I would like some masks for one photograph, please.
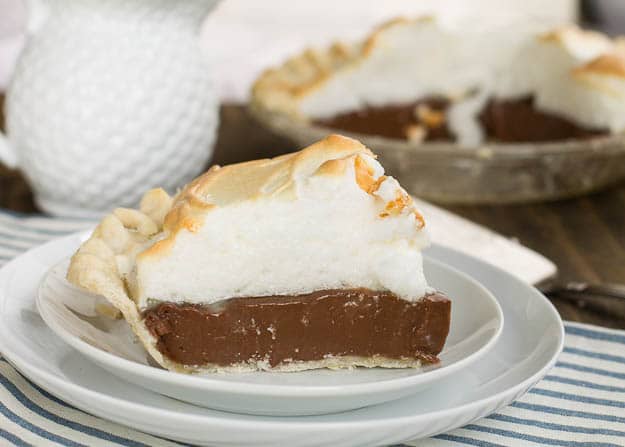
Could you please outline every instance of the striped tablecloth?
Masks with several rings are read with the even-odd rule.
[[[433,438],[407,444],[428,447],[468,445],[482,447],[510,446],[625,447],[625,332],[567,322],[566,327],[565,349],[555,368],[523,398],[497,413],[467,426]],[[0,446],[122,446],[145,447],[178,446],[182,444],[151,436],[92,416],[61,401],[29,381],[0,357]],[[82,220],[64,220],[41,217],[27,217],[0,212],[0,265],[24,251],[53,238],[89,227],[93,222]]]

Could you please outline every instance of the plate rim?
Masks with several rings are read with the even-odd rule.
[[[5,358],[19,370],[36,383],[44,383],[46,389],[56,396],[89,412],[128,426],[121,417],[115,419],[107,412],[98,408],[89,408],[77,402],[74,393],[95,399],[107,405],[115,405],[120,408],[160,417],[171,417],[178,421],[201,424],[205,427],[216,424],[228,428],[249,428],[250,419],[232,419],[222,418],[217,421],[211,415],[184,414],[164,408],[158,408],[148,405],[122,399],[72,383],[55,376],[36,366],[29,365],[12,349],[7,349],[7,341],[15,336],[0,324],[0,334],[9,335],[9,338],[0,337],[0,348]],[[516,398],[543,377],[553,367],[562,351],[564,342],[564,327],[561,319],[552,303],[537,291],[533,289],[532,294],[545,305],[553,323],[557,323],[557,344],[549,359],[533,374],[521,382],[489,396],[457,406],[416,415],[395,416],[391,419],[366,421],[368,425],[401,425],[407,421],[436,419],[442,416],[449,417],[481,408],[490,408],[494,404],[506,403]],[[295,431],[305,428],[335,430],[343,426],[357,426],[363,422],[357,420],[345,421],[315,421],[294,419],[286,424],[283,418],[253,417],[256,430],[268,432],[279,426],[281,431]],[[438,246],[445,250],[470,259],[471,261],[507,277],[513,281],[531,287],[512,275],[483,261],[450,248]],[[0,278],[14,267],[21,258],[36,249],[32,249],[8,262],[0,271]],[[56,239],[44,245],[59,241]],[[131,413],[121,413],[126,415]]]
[[[449,365],[423,372],[403,377],[393,379],[342,385],[324,385],[304,387],[219,380],[215,378],[178,373],[135,362],[105,351],[92,345],[68,332],[41,308],[46,306],[43,290],[47,278],[60,263],[66,262],[67,257],[50,267],[40,280],[35,301],[38,312],[50,330],[72,348],[97,364],[101,361],[114,370],[127,372],[131,374],[148,376],[153,380],[173,386],[199,390],[203,392],[219,392],[242,396],[248,395],[274,397],[344,397],[365,394],[369,395],[411,388],[440,380],[477,361],[488,353],[495,345],[503,332],[505,324],[502,308],[494,295],[482,284],[465,273],[441,261],[425,256],[433,264],[448,270],[476,287],[492,308],[497,325],[496,329],[485,344],[471,354]]]

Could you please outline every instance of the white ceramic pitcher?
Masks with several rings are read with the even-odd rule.
[[[43,210],[56,215],[90,216],[100,214],[114,206],[135,204],[147,187],[162,186],[172,191],[201,172],[211,155],[218,118],[217,100],[207,65],[201,53],[198,35],[201,21],[219,0],[32,0],[30,4],[29,39],[19,59],[6,96],[5,112],[8,138],[0,137],[0,159],[9,166],[21,168],[33,188],[36,202]]]

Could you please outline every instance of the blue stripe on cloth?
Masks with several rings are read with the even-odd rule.
[[[0,208],[0,216],[4,215],[7,217],[15,219],[15,220],[48,219],[52,221],[56,220],[60,221],[65,219],[68,223],[72,223],[74,224],[84,222],[93,222],[94,219],[86,217],[68,217],[66,218],[52,217],[48,215],[40,214],[25,213],[5,208]]]
[[[20,252],[24,252],[28,250],[34,246],[34,245],[25,246],[6,241],[0,241],[0,246],[5,247],[11,250],[19,251]],[[38,245],[46,241],[41,241],[36,244]]]
[[[1,428],[0,429],[0,438],[3,438],[10,442],[14,445],[18,447],[31,447],[31,445],[27,443],[20,438],[13,434]]]
[[[48,399],[53,401],[60,405],[65,407],[76,411],[83,412],[82,410],[78,409],[72,405],[65,402],[40,387],[21,374],[19,371],[15,370],[17,374],[18,374],[35,389],[41,394]],[[187,446],[187,444],[180,443],[176,441],[168,440],[166,441],[181,446]],[[6,363],[12,367],[8,361],[1,356],[0,357],[0,362]],[[154,435],[155,438],[164,439]]]
[[[0,237],[12,239],[13,238],[25,241],[34,244],[41,244],[49,240],[50,238],[46,236],[39,237],[31,235],[26,235],[8,232],[2,230],[2,227],[0,227]]]
[[[22,376],[28,383],[46,398],[58,403],[58,404],[77,411],[82,412],[82,410],[78,409],[70,404],[67,403],[61,400],[40,387],[36,384],[32,382],[26,377]],[[181,446],[189,446],[187,444],[180,443],[176,441],[168,440],[166,441]],[[151,435],[160,439],[164,439],[155,435]]]
[[[24,214],[13,212],[4,208],[0,209],[0,219],[5,222],[14,223],[24,222],[29,224],[42,225],[55,225],[76,226],[93,222],[99,220],[98,218],[63,217],[53,217],[40,214]],[[108,213],[102,213],[102,218]]]
[[[625,364],[625,357],[611,354],[600,353],[577,348],[565,347],[563,350],[563,352],[576,355],[610,361]]]
[[[471,424],[461,428],[469,430],[498,435],[505,437],[513,438],[545,445],[549,445],[565,447],[624,447],[616,444],[601,442],[589,442],[569,441],[522,433],[496,428],[483,426],[474,424]]]
[[[44,438],[64,445],[68,447],[89,447],[55,434],[35,425],[11,411],[0,401],[0,412],[11,421],[32,432]]]
[[[12,249],[5,247],[0,244],[0,255],[8,258],[7,259],[7,260],[11,260],[28,250],[26,249],[28,248],[23,248],[18,250]]]
[[[556,363],[556,367],[565,368],[583,372],[595,374],[619,379],[625,379],[625,373],[616,372],[600,368],[596,368],[580,365],[574,363],[566,362],[560,362],[560,361]]]
[[[16,373],[20,375],[26,382],[34,388],[41,394],[48,399],[53,401],[59,404],[72,409],[77,409],[69,404],[65,402],[43,389],[26,377],[20,372],[14,368],[12,366],[7,360],[0,356],[0,362],[6,363],[14,369]]]
[[[84,226],[80,224],[71,226],[67,228],[46,227],[42,225],[33,222],[29,222],[25,220],[20,222],[10,221],[4,216],[0,215],[0,226],[19,228],[21,232],[29,233],[32,235],[46,235],[50,237],[56,237],[66,235],[76,231],[80,231],[80,229],[86,229],[90,227],[86,221]]]
[[[75,230],[60,230],[40,228],[35,228],[24,226],[20,226],[20,230],[33,234],[45,235],[49,238],[63,236],[71,233]]]
[[[41,416],[54,422],[95,437],[109,441],[116,442],[125,446],[134,447],[150,447],[149,445],[136,441],[128,439],[105,432],[101,430],[78,423],[59,416],[41,407],[31,400],[24,394],[10,381],[4,376],[0,374],[0,384],[4,385],[7,390],[13,394],[19,402],[27,408]]]
[[[18,374],[20,374],[25,381],[46,398],[58,404],[68,408],[76,410],[77,408],[67,403],[46,391],[22,375],[16,370]]]
[[[621,393],[625,393],[625,387],[619,387],[599,384],[582,380],[572,379],[567,377],[563,377],[555,375],[549,375],[543,378],[543,380],[547,381],[560,383],[572,385],[605,391]]]
[[[545,422],[537,420],[515,417],[496,413],[486,417],[486,419],[490,419],[515,424],[531,426],[552,430],[576,433],[591,434],[597,434],[611,436],[625,436],[625,431],[615,430],[600,428],[591,428],[569,425]]]
[[[37,385],[29,380],[30,379],[25,378],[32,387],[34,388],[41,394],[48,399],[58,404],[68,408],[80,411],[75,407],[65,402],[41,388]]]
[[[539,388],[532,388],[529,393],[566,400],[578,402],[620,408],[625,408],[625,402],[621,401],[604,399],[578,395]]]
[[[625,335],[621,334],[614,333],[610,333],[599,331],[572,325],[565,325],[565,330],[566,334],[580,336],[597,340],[613,342],[625,344]]]
[[[552,414],[563,416],[569,416],[595,420],[599,420],[607,422],[612,422],[625,424],[625,417],[611,415],[598,413],[567,409],[545,405],[539,404],[532,404],[518,401],[512,403],[511,406],[514,407],[538,412],[542,412]]]
[[[443,440],[456,442],[479,447],[506,447],[504,445],[467,437],[449,434],[441,434],[434,436],[434,438]]]

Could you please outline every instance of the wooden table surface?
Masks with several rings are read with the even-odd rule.
[[[446,206],[452,211],[510,237],[518,239],[521,243],[544,254],[558,265],[560,279],[577,281],[625,283],[625,183],[602,192],[581,198],[549,203],[503,206]],[[281,154],[296,149],[292,143],[262,128],[249,117],[241,105],[225,105],[221,111],[221,123],[213,163],[223,164]],[[28,186],[19,173],[0,166],[0,207],[29,213],[36,212]],[[625,306],[613,305],[611,312],[598,312],[564,300],[552,299],[564,319],[625,329]]]

